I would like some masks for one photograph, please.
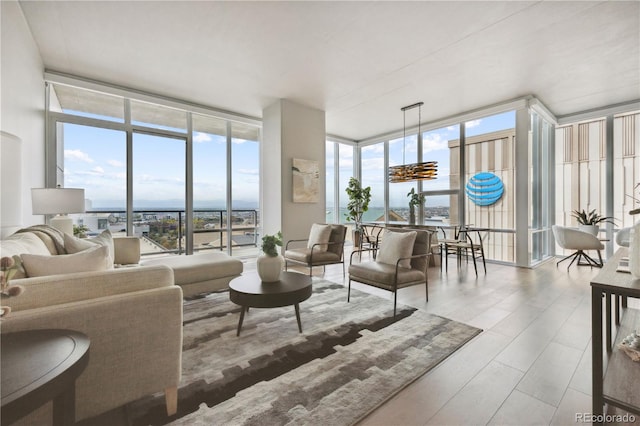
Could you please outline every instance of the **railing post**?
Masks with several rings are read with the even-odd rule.
[[[182,211],[179,211],[178,214],[178,254],[182,254]]]

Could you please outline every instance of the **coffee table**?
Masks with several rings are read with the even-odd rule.
[[[298,273],[283,271],[280,276],[280,280],[275,282],[263,283],[257,273],[245,274],[232,280],[229,285],[230,291],[230,300],[242,307],[236,335],[239,337],[245,314],[250,307],[259,308],[274,308],[294,305],[299,332],[302,333],[302,328],[299,307],[299,303],[309,298],[312,293],[312,280],[309,276]]]
[[[1,382],[1,424],[10,424],[49,401],[53,399],[53,425],[71,425],[75,423],[75,382],[88,364],[90,340],[87,336],[76,331],[51,329],[15,332],[2,335]]]

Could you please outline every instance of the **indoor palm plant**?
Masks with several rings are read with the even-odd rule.
[[[257,262],[257,270],[260,277],[263,282],[273,282],[278,281],[284,264],[284,258],[278,252],[277,248],[278,246],[282,247],[282,233],[280,232],[274,235],[264,235],[262,238],[262,243],[261,247],[263,254],[258,257]]]
[[[613,224],[613,218],[609,217],[604,217],[597,213],[595,209],[587,213],[584,209],[580,211],[576,210],[572,211],[572,216],[578,221],[579,225],[579,229],[594,234],[592,235],[597,235],[599,231],[599,223],[609,223]]]
[[[346,221],[354,221],[354,246],[359,247],[359,241],[362,228],[362,214],[368,210],[368,206],[371,199],[371,187],[362,188],[360,181],[353,177],[351,177],[346,191],[349,198],[349,202],[347,205]]]

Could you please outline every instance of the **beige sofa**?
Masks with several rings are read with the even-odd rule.
[[[2,304],[12,307],[10,315],[2,320],[2,334],[24,330],[52,328],[72,329],[85,333],[91,340],[89,364],[76,382],[76,420],[89,418],[150,394],[165,391],[168,412],[175,412],[177,405],[177,388],[181,375],[182,331],[182,289],[174,284],[173,272],[168,266],[159,265],[146,267],[126,268],[92,272],[83,272],[15,279],[10,282],[24,286],[25,292],[17,297],[2,298]],[[28,253],[47,256],[55,254],[55,245],[41,233],[27,232],[13,235],[0,243],[0,256]],[[131,260],[127,257],[135,253],[135,243],[130,239],[116,239],[114,243],[116,261]],[[26,417],[25,424],[39,424],[39,420],[30,420]]]

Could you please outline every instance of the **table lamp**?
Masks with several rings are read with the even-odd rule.
[[[50,214],[57,215],[50,220],[50,225],[59,230],[73,236],[73,220],[66,214],[77,213],[85,213],[85,208],[84,189],[72,188],[31,188],[33,215],[46,215]]]

